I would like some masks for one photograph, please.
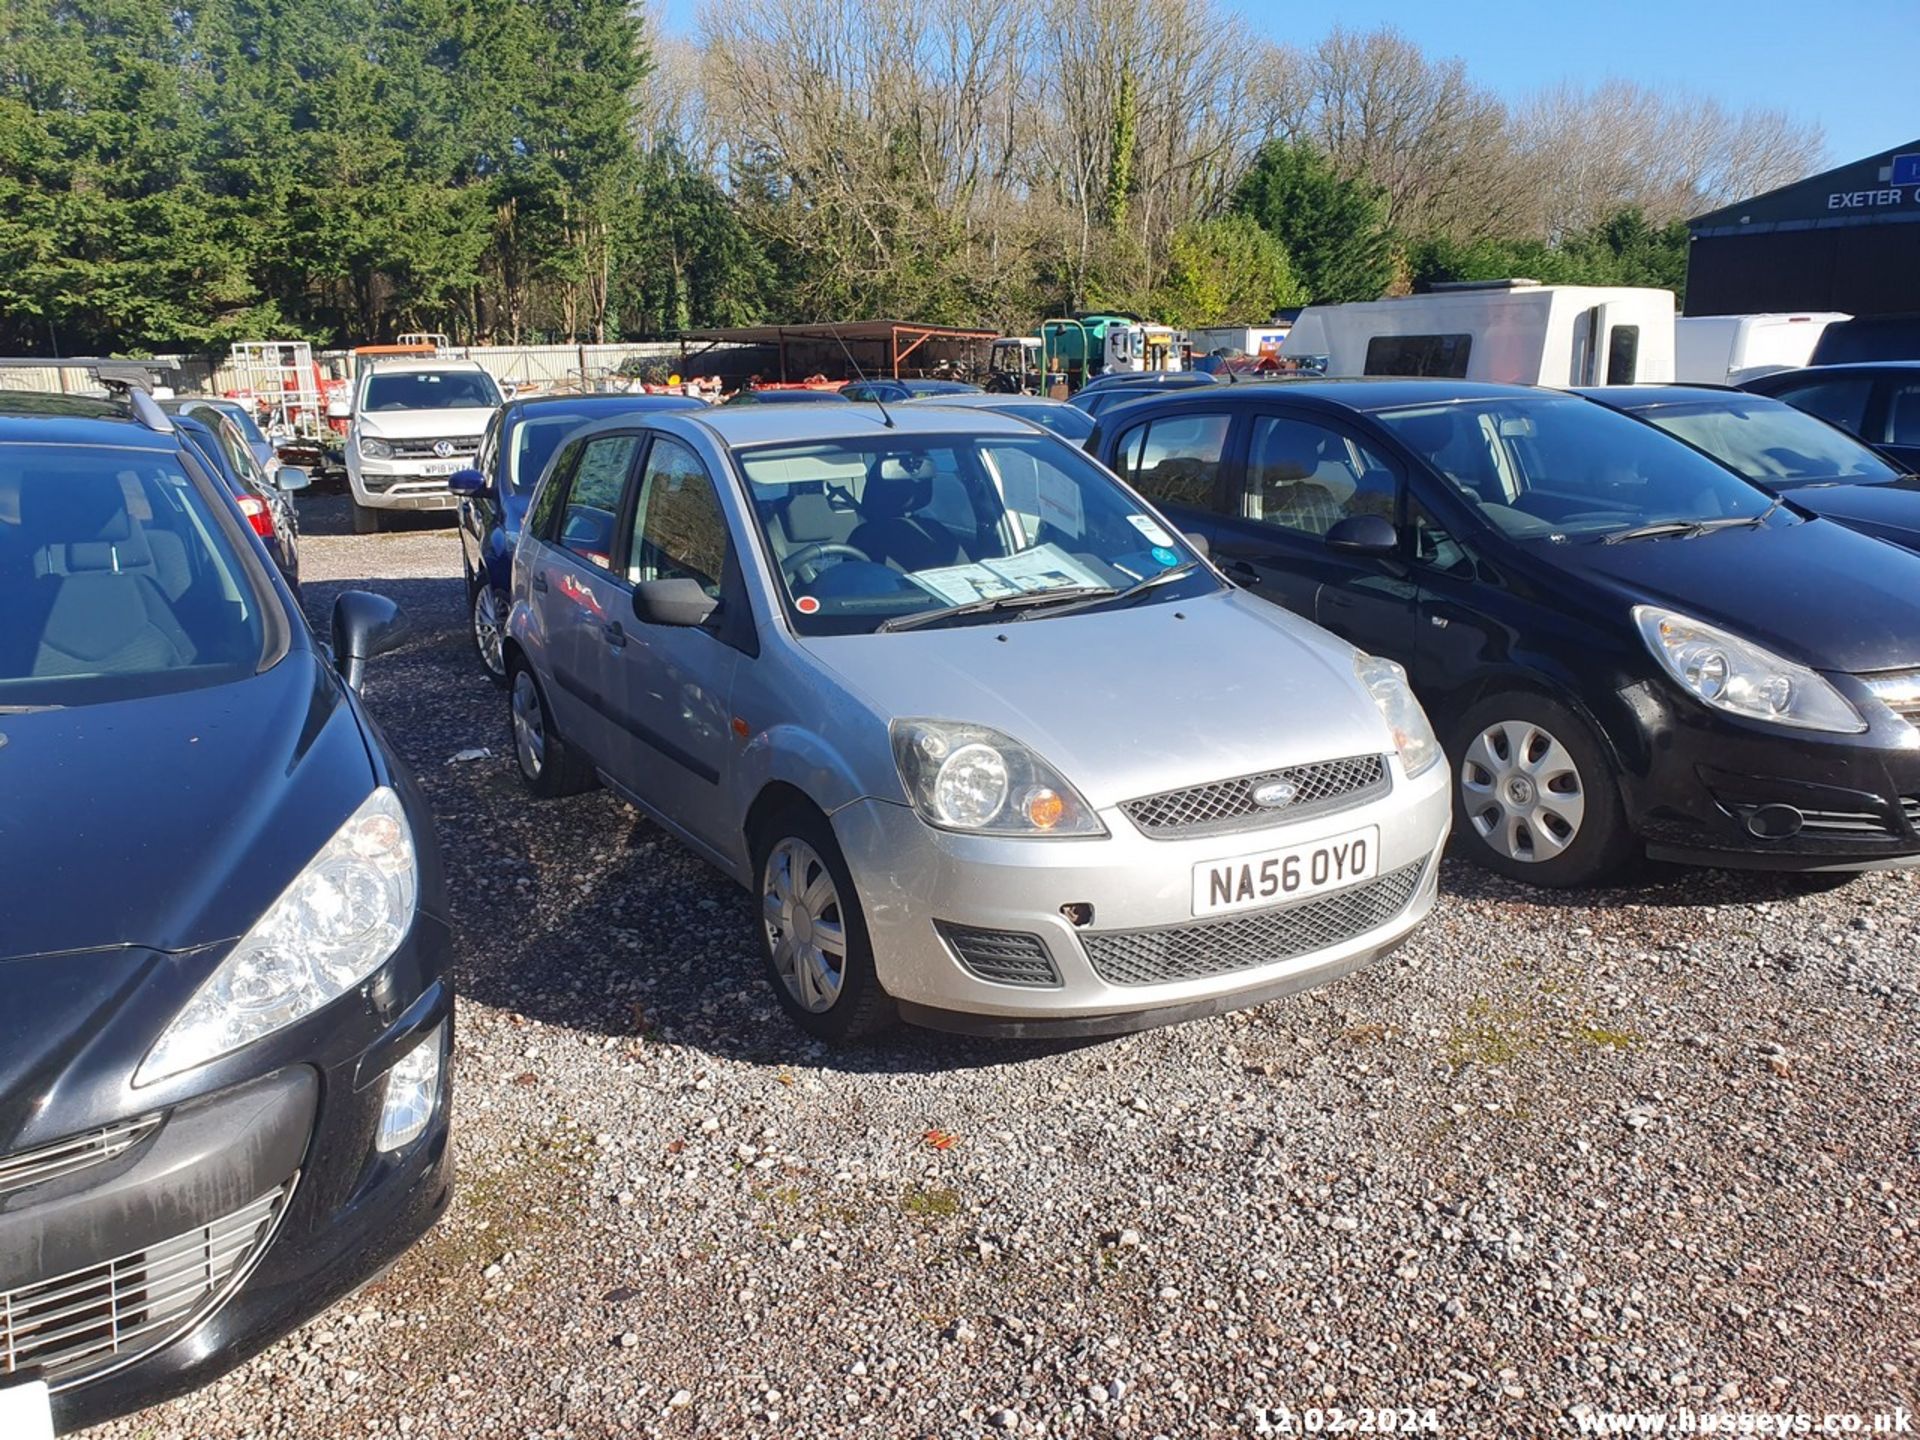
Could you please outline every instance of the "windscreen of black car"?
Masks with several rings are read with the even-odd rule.
[[[1697,403],[1659,405],[1642,412],[1645,419],[1721,461],[1748,478],[1776,489],[1808,482],[1842,480],[1852,483],[1879,483],[1896,479],[1900,473],[1865,445],[1811,415],[1781,402],[1732,397]]]
[[[362,408],[368,412],[384,412],[465,408],[492,408],[500,403],[499,393],[490,377],[479,371],[375,373],[368,379]]]
[[[274,631],[264,612],[266,601],[175,456],[151,450],[0,445],[0,632],[0,708],[98,703],[237,679],[258,669]]]
[[[1095,426],[1094,418],[1079,407],[1058,403],[1043,404],[1011,404],[993,407],[1005,413],[1038,425],[1076,444],[1082,444],[1090,437]]]
[[[1494,399],[1459,400],[1380,412],[1375,417],[1407,447],[1431,465],[1498,531],[1518,539],[1606,535],[1655,524],[1757,517],[1770,507],[1770,497],[1719,464],[1669,436],[1630,417],[1577,398],[1521,395]]]
[[[1182,541],[1080,452],[1045,435],[1018,436],[883,436],[800,445],[746,448],[735,453],[796,627],[803,635],[869,632],[888,619],[990,600],[1068,589],[1122,589],[1195,558]],[[1193,595],[1216,584],[1204,569],[1157,592],[1168,599]]]

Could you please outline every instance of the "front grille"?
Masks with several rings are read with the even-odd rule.
[[[0,1158],[0,1196],[57,1178],[115,1158],[141,1142],[158,1126],[161,1116],[152,1115],[106,1127],[50,1145]]]
[[[1902,810],[1910,827],[1920,834],[1920,795],[1902,797],[1901,804]]]
[[[1039,937],[1029,933],[982,930],[937,921],[936,929],[965,968],[978,977],[996,983],[1034,987],[1052,987],[1060,984],[1060,978],[1050,955]]]
[[[1920,723],[1920,670],[1904,670],[1860,677],[1871,693],[1895,713],[1912,722]]]
[[[153,1351],[184,1332],[211,1310],[238,1280],[278,1219],[292,1181],[230,1215],[139,1251],[0,1294],[0,1378],[18,1375],[47,1381],[56,1389]]]
[[[1802,818],[1802,833],[1842,836],[1859,836],[1884,837],[1893,832],[1893,827],[1888,819],[1877,813],[1813,810],[1809,809],[1800,811]]]
[[[449,459],[470,457],[478,450],[481,436],[462,437],[434,437],[411,439],[393,439],[388,441],[395,459]],[[446,456],[439,455],[434,448],[444,440],[452,448]]]
[[[1154,929],[1082,934],[1081,940],[1096,971],[1111,985],[1146,985],[1203,978],[1261,966],[1302,956],[1340,943],[1389,922],[1406,908],[1418,886],[1424,862],[1417,862],[1377,878],[1328,895],[1269,910]]]
[[[1181,839],[1277,825],[1361,805],[1387,793],[1391,786],[1390,774],[1380,755],[1365,755],[1268,771],[1190,787],[1123,802],[1121,808],[1143,833],[1154,839]],[[1292,799],[1279,807],[1256,804],[1253,793],[1270,782],[1293,786]]]

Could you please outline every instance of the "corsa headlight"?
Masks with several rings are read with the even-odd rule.
[[[364,458],[389,459],[394,455],[393,448],[387,441],[371,435],[362,435],[359,440],[360,452]]]
[[[417,886],[416,858],[410,830],[398,795],[385,787],[375,790],[281,894],[169,1024],[135,1075],[136,1086],[168,1077],[226,1054],[303,1018],[354,988],[388,960],[412,924]]]
[[[1796,728],[1841,733],[1860,733],[1869,727],[1854,706],[1824,678],[1810,669],[1776,655],[1758,645],[1677,612],[1646,605],[1634,607],[1633,617],[1650,652],[1684,689],[1710,707],[1741,717]]]
[[[1394,661],[1357,652],[1354,661],[1354,671],[1390,729],[1405,772],[1410,779],[1426,771],[1441,758],[1441,749],[1426,713],[1411,691],[1404,668]]]
[[[923,820],[939,828],[976,833],[1028,836],[1087,836],[1107,833],[1092,809],[1056,769],[1028,747],[989,727],[936,720],[912,719],[892,722],[890,732],[895,758],[906,792]]]

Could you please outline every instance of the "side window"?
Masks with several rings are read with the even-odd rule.
[[[626,481],[639,440],[635,435],[602,435],[585,442],[560,519],[560,544],[602,569],[611,567],[617,517]]]
[[[497,485],[498,477],[496,470],[498,454],[498,444],[503,422],[504,411],[496,411],[489,421],[474,461],[474,467],[492,484]]]
[[[1123,454],[1127,477],[1139,491],[1154,501],[1193,508],[1212,509],[1216,483],[1230,427],[1230,416],[1217,415],[1181,415],[1152,420],[1143,426],[1137,451]],[[1131,449],[1133,436],[1129,436],[1127,449]]]
[[[1367,376],[1394,376],[1466,378],[1472,340],[1470,333],[1402,336],[1375,336],[1369,340],[1363,371]]]
[[[1885,443],[1904,446],[1920,446],[1920,380],[1893,381],[1888,398]]]
[[[256,459],[233,423],[224,416],[215,415],[210,417],[218,441],[235,473],[244,480],[256,485],[268,483]]]
[[[1634,384],[1637,372],[1637,352],[1641,329],[1635,325],[1617,325],[1610,328],[1608,361],[1605,384],[1610,385]]]
[[[712,482],[697,457],[677,440],[655,437],[643,474],[628,561],[628,579],[635,582],[684,577],[696,580],[710,597],[719,598],[728,544],[726,524]]]
[[[1322,536],[1338,521],[1356,515],[1377,515],[1392,521],[1396,518],[1397,480],[1386,464],[1346,436],[1315,423],[1287,416],[1261,416],[1255,420],[1249,452],[1245,512],[1248,518],[1287,529]]]
[[[533,534],[544,540],[552,541],[556,539],[556,517],[560,509],[560,499],[568,490],[570,473],[578,457],[579,443],[575,442],[568,445],[551,468],[553,482],[537,490],[527,523]]]
[[[1848,377],[1822,380],[1775,392],[1779,398],[1857,435],[1862,431],[1872,384],[1867,377]]]

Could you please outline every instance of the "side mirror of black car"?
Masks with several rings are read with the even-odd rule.
[[[1195,532],[1183,532],[1182,537],[1190,549],[1203,559],[1210,558],[1210,544],[1207,538],[1203,533]]]
[[[487,487],[484,475],[477,468],[467,467],[453,472],[448,478],[448,488],[454,494],[466,496],[479,496],[486,493]]]
[[[1375,555],[1388,555],[1397,551],[1399,544],[1397,531],[1391,522],[1379,515],[1356,515],[1346,517],[1335,523],[1326,533],[1325,540],[1330,548],[1356,554]]]
[[[406,637],[409,627],[403,612],[391,599],[366,591],[350,590],[339,594],[333,609],[331,623],[332,648],[335,667],[348,686],[360,690],[366,660],[396,649]]]
[[[639,621],[650,624],[683,627],[702,626],[718,608],[718,601],[707,594],[697,581],[685,576],[636,583],[633,594],[633,612]]]

